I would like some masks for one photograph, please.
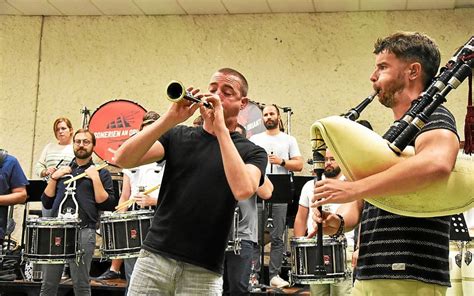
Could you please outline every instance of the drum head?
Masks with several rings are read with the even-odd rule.
[[[96,138],[96,144],[94,151],[100,158],[111,163],[115,151],[119,148],[122,143],[135,133],[138,132],[144,115],[147,111],[138,104],[128,100],[123,100],[121,99],[108,102],[100,106],[92,115],[89,122],[89,128],[94,134]]]
[[[253,135],[266,131],[266,129],[264,125],[262,111],[259,107],[256,102],[249,102],[245,108],[241,110],[238,116],[238,123],[245,127],[247,135],[247,139]]]

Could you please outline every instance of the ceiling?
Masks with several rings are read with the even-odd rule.
[[[419,10],[464,8],[469,7],[474,8],[474,0],[0,0],[0,15],[69,15],[156,15],[182,15],[268,13],[329,12],[354,11]]]

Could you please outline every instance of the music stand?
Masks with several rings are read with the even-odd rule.
[[[292,201],[292,194],[291,174],[267,174],[267,176],[272,183],[274,188],[272,194],[272,196],[267,202],[283,204],[287,204]],[[266,201],[262,200],[261,222],[259,225],[259,229],[261,245],[260,262],[260,279],[263,280],[264,278],[264,239],[265,223],[266,209],[265,205]]]
[[[287,227],[292,228],[294,227],[294,220],[296,216],[298,209],[299,205],[299,201],[301,194],[302,187],[310,180],[314,180],[314,176],[293,176],[293,183],[292,202],[289,204],[287,214]]]
[[[29,180],[29,185],[26,186],[26,190],[27,192],[28,198],[27,202],[36,201],[41,201],[41,196],[43,193],[47,185],[47,182],[43,180]]]
[[[294,188],[295,192],[295,197],[294,201],[298,204],[301,193],[301,191],[305,184],[309,181],[314,181],[315,176],[294,176],[293,179]]]
[[[41,197],[47,185],[47,182],[43,180],[28,180],[29,184],[26,186],[27,196],[27,200],[25,204],[24,210],[23,221],[22,234],[21,241],[22,247],[24,241],[26,222],[27,216],[29,212],[29,207],[28,203],[30,202],[41,201]]]
[[[290,174],[267,174],[267,176],[272,183],[274,187],[273,191],[272,196],[269,200],[273,203],[288,203],[292,201],[291,189],[292,187],[290,176]]]

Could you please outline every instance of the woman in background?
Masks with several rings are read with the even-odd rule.
[[[38,177],[43,178],[47,178],[61,166],[65,166],[69,164],[74,157],[72,146],[72,140],[73,130],[71,122],[68,118],[62,117],[55,119],[53,129],[57,142],[48,143],[44,148],[38,161],[35,166],[35,172]]]

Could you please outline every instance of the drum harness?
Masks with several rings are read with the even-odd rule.
[[[76,180],[74,180],[67,184],[65,190],[65,194],[59,206],[58,213],[58,219],[63,220],[70,220],[79,222],[81,221],[78,214],[79,210],[79,206],[75,197],[76,193]],[[73,211],[73,208],[66,208],[66,212],[64,214],[62,210],[65,201],[70,197],[73,202],[75,207],[75,211]],[[76,264],[79,264],[80,261],[84,252],[83,250],[77,250],[76,260]],[[70,177],[72,180],[73,176],[70,174],[63,176],[66,177]]]

